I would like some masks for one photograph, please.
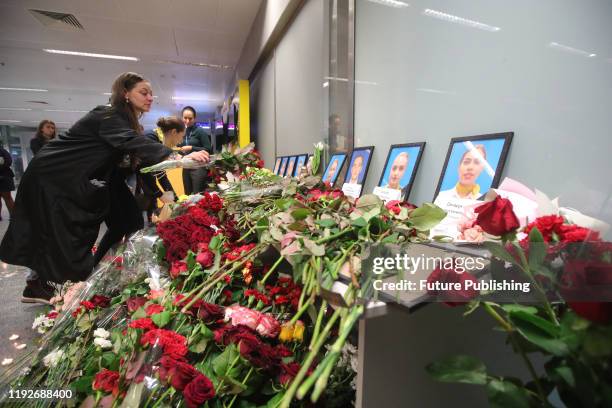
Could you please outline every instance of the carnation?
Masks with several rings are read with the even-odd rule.
[[[94,339],[94,344],[99,347],[103,349],[108,349],[112,348],[112,342],[106,339],[97,337],[99,338],[97,338]]]
[[[43,364],[47,367],[54,367],[61,360],[64,355],[64,354],[63,350],[57,349],[57,348],[43,358]]]
[[[96,337],[105,339],[109,337],[110,336],[110,332],[102,328],[99,328],[94,331],[94,337]]]

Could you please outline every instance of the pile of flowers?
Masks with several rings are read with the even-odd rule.
[[[48,328],[39,350],[2,378],[2,387],[73,389],[75,403],[85,406],[219,406],[228,407],[347,406],[354,400],[354,365],[347,339],[363,311],[358,283],[352,282],[344,295],[344,307],[337,307],[319,296],[322,290],[330,290],[347,263],[356,258],[370,243],[419,241],[427,238],[429,228],[444,218],[444,212],[431,204],[417,209],[405,205],[385,206],[376,196],[365,196],[354,202],[310,177],[285,181],[285,188],[247,200],[233,194],[204,193],[175,204],[171,218],[156,225],[157,243],[147,247],[151,237],[141,236],[123,251],[108,258],[103,266],[81,288],[79,294],[60,306],[53,327],[41,318],[38,327]],[[246,168],[261,165],[252,151],[238,157],[227,149],[222,155],[224,164],[214,167],[220,172],[230,170],[234,176],[257,174],[263,186],[275,183],[276,176]],[[28,374],[18,375],[27,366]],[[50,407],[54,402],[40,402]]]

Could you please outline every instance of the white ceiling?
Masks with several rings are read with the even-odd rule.
[[[113,79],[123,71],[137,71],[151,81],[157,99],[153,109],[142,119],[145,126],[154,123],[159,116],[175,114],[185,105],[194,106],[198,112],[214,112],[223,102],[225,93],[234,77],[234,70],[256,14],[261,4],[261,0],[0,0],[0,87],[48,89],[48,92],[0,91],[0,124],[12,124],[22,126],[34,126],[42,119],[52,119],[61,127],[66,127],[82,116],[83,112],[55,112],[46,110],[87,111],[97,105],[106,103]],[[35,9],[74,14],[85,30],[76,30],[45,27],[27,9]],[[139,62],[133,62],[44,53],[43,48],[138,57]],[[166,60],[220,65],[232,68],[197,67],[158,62]],[[198,101],[172,100],[172,96],[202,98]],[[3,108],[27,108],[31,111],[1,109]],[[27,101],[41,101],[49,103],[44,105]]]

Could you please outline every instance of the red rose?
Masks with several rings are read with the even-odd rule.
[[[199,407],[208,400],[212,399],[215,395],[214,387],[211,381],[204,375],[200,374],[193,379],[183,390],[183,395],[185,403],[188,408],[195,408]]]
[[[460,289],[458,290],[454,289],[438,290],[434,289],[428,291],[429,294],[438,296],[438,299],[442,301],[449,306],[457,306],[466,303],[477,296],[480,293],[471,287],[467,289],[465,282],[468,281],[478,282],[476,278],[467,272],[459,273],[453,269],[441,268],[436,268],[429,276],[427,280],[428,287],[436,282],[440,282],[440,284],[452,284],[459,283]]]
[[[298,373],[301,367],[299,363],[293,362],[287,364],[281,364],[281,372],[279,378],[279,382],[284,385],[288,385]]]
[[[187,269],[187,264],[183,261],[176,261],[172,263],[172,264],[169,272],[171,277],[175,280],[182,272],[186,272],[188,268]]]
[[[131,297],[126,300],[126,304],[129,312],[131,313],[136,311],[136,310],[144,305],[147,301],[147,299],[143,297]]]
[[[196,260],[203,268],[208,268],[213,265],[215,257],[214,253],[209,250],[204,250],[197,255]]]
[[[388,210],[396,214],[398,214],[401,212],[400,201],[398,200],[390,200],[385,206]]]
[[[110,304],[111,299],[108,297],[100,295],[94,295],[90,300],[96,307],[105,308],[109,306]]]
[[[145,310],[147,315],[148,316],[149,316],[160,313],[164,311],[164,307],[162,305],[156,304],[150,304],[152,305],[148,305]]]
[[[92,310],[96,307],[92,302],[88,301],[81,301],[80,304],[81,305],[87,310]]]
[[[95,377],[92,385],[94,390],[98,390],[110,393],[118,386],[119,378],[120,376],[118,372],[105,369],[97,373]]]
[[[239,350],[242,356],[251,362],[255,366],[264,369],[270,369],[275,366],[279,365],[281,360],[274,348],[258,339],[258,338],[245,337],[240,339],[239,346]]]
[[[478,225],[487,233],[496,236],[502,236],[509,233],[514,232],[519,228],[520,224],[516,216],[513,211],[512,203],[507,199],[497,196],[494,200],[483,204],[476,208],[475,211],[478,215],[476,221],[476,225]]]
[[[293,352],[287,347],[283,344],[278,344],[280,345],[276,346],[276,353],[279,357],[283,358],[285,357],[289,357],[293,355]]]
[[[211,323],[223,318],[225,313],[223,307],[210,303],[202,302],[199,306],[197,313],[197,317],[206,323]]]
[[[150,330],[157,329],[157,327],[150,318],[140,318],[142,319],[137,319],[130,322],[128,325],[129,328],[142,329],[146,331]]]
[[[561,280],[561,286],[560,291],[568,305],[575,313],[584,318],[591,321],[604,324],[612,322],[612,303],[606,301],[612,299],[612,264],[604,262],[575,260],[566,262]],[[599,303],[595,300],[603,300]]]
[[[165,356],[160,359],[161,366],[159,372],[161,380],[168,383],[177,390],[182,391],[186,386],[189,383],[197,376],[201,374],[191,365],[183,361],[177,360]]]

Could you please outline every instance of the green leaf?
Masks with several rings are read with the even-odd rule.
[[[368,225],[368,223],[363,217],[359,217],[351,222],[351,225],[357,227],[364,227]]]
[[[489,241],[485,241],[483,244],[488,251],[494,256],[502,260],[516,265],[521,266],[519,262],[501,245],[498,243]]]
[[[381,211],[380,207],[375,207],[370,210],[364,213],[363,216],[364,219],[369,222],[371,219],[380,215]]]
[[[556,368],[555,368],[554,372],[567,383],[570,387],[574,388],[575,386],[575,379],[572,371],[569,367],[565,366],[561,366]]]
[[[188,271],[191,271],[194,267],[196,264],[196,257],[194,253],[190,250],[187,253],[186,259],[186,263]]]
[[[500,307],[508,313],[512,312],[516,312],[521,311],[530,314],[537,314],[538,310],[538,309],[532,306],[528,306],[516,304],[505,304]]]
[[[383,206],[383,202],[380,198],[373,194],[368,194],[359,198],[357,203],[356,208],[362,210],[360,211],[367,212],[372,210],[375,208],[379,208]]]
[[[294,200],[289,198],[285,198],[287,199],[276,199],[274,203],[276,207],[282,211],[288,210],[292,205]]]
[[[170,321],[172,317],[171,312],[167,311],[163,311],[163,312],[155,314],[151,316],[151,320],[160,328],[161,328],[167,325]]]
[[[410,220],[413,227],[418,230],[423,231],[427,231],[439,224],[446,216],[446,212],[436,205],[429,203],[424,203],[421,207],[414,209],[410,214]]]
[[[304,239],[303,242],[304,246],[312,255],[317,256],[324,256],[325,254],[325,247],[322,245],[318,245],[313,241],[308,239]]]
[[[215,234],[209,243],[209,249],[214,252],[215,251],[217,251],[221,246],[222,242],[221,235],[216,235]],[[265,217],[263,220],[267,221],[267,219]]]
[[[214,332],[207,327],[206,325],[202,324],[200,328],[200,332],[205,339],[213,339],[214,337]]]
[[[141,306],[133,313],[131,318],[134,320],[142,318],[146,318],[147,316],[145,309]]]
[[[458,355],[436,362],[429,364],[426,368],[427,372],[435,379],[442,382],[452,382],[485,385],[487,380],[486,367],[482,362],[476,358],[464,355]]]
[[[487,394],[490,406],[493,408],[529,408],[530,404],[529,397],[525,389],[521,388],[511,382],[492,379],[487,385]]]
[[[84,376],[71,383],[73,388],[74,386],[75,391],[82,393],[90,393],[92,392],[92,388],[93,376]]]
[[[542,264],[546,256],[547,252],[546,245],[543,237],[541,233],[537,228],[533,228],[529,234],[529,257],[528,261],[529,263],[530,269],[534,270],[539,268]]]
[[[194,342],[189,346],[189,350],[194,353],[198,354],[204,352],[209,341],[210,340],[200,337]]]
[[[239,352],[235,344],[231,344],[226,347],[224,351],[216,357],[213,361],[213,369],[215,373],[219,376],[224,376],[228,374],[227,372],[233,361],[239,356]]]
[[[120,359],[119,358],[115,353],[111,352],[104,352],[102,355],[103,366],[108,369],[114,371],[118,371]]]
[[[509,320],[516,328],[521,335],[530,342],[536,345],[542,349],[554,355],[559,356],[566,355],[569,351],[567,344],[560,339],[561,331],[559,327],[548,321],[538,316],[523,311],[509,312]]]
[[[332,219],[322,219],[320,220],[316,220],[315,223],[320,226],[324,228],[326,228],[333,227],[335,224],[336,226],[336,221]]]
[[[297,209],[296,209],[291,212],[291,216],[297,221],[303,220],[304,219],[313,212],[309,209],[305,208],[299,208]]]
[[[386,237],[381,241],[383,244],[386,243],[390,243],[395,244],[397,243],[399,238],[399,234],[398,233],[394,233]]]
[[[284,396],[285,392],[284,391],[277,394],[271,399],[268,402],[265,407],[266,408],[278,408],[278,407]]]
[[[220,380],[223,380],[223,388],[219,393],[228,394],[239,394],[246,390],[248,387],[237,380],[231,377],[227,376],[220,376]]]

